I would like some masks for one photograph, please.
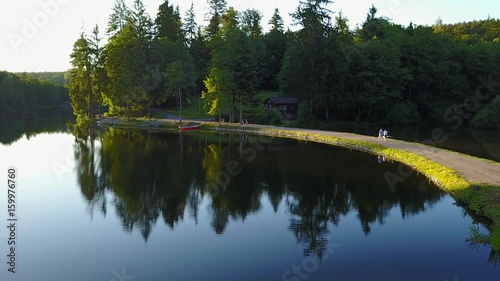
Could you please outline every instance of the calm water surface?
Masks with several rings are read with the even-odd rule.
[[[449,197],[416,173],[405,178],[404,182],[391,187],[384,176],[402,169],[398,163],[380,162],[376,156],[318,144],[241,135],[220,135],[197,132],[181,135],[174,133],[133,132],[120,130],[94,131],[65,129],[66,124],[59,124],[59,129],[2,141],[0,151],[3,180],[8,166],[18,167],[18,185],[17,274],[7,273],[6,227],[0,227],[0,280],[74,281],[187,280],[385,280],[499,280],[500,272],[489,247],[471,248],[466,240],[474,220]],[[1,191],[0,225],[6,225],[6,186]]]

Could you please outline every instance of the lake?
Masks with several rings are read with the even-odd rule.
[[[420,175],[399,164],[365,153],[319,144],[277,138],[197,132],[184,133],[116,130],[89,130],[72,127],[72,121],[61,122],[55,118],[21,123],[3,123],[0,138],[1,178],[5,180],[10,166],[17,167],[16,274],[8,273],[7,254],[7,184],[0,189],[0,226],[0,280],[74,281],[187,280],[273,280],[280,281],[319,280],[498,280],[500,269],[496,266],[500,255],[488,247],[469,245],[470,226],[487,231],[450,197]],[[385,176],[404,172],[405,181],[393,186]]]

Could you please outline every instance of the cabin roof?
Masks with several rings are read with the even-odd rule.
[[[264,102],[264,103],[268,103],[268,101],[270,101],[275,104],[297,104],[298,102],[298,98],[296,97],[268,97]]]

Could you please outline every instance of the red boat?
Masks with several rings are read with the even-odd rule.
[[[200,125],[198,124],[194,125],[180,126],[178,126],[179,131],[187,131],[198,130]]]

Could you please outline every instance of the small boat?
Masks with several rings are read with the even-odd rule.
[[[194,125],[190,125],[182,126],[178,126],[179,131],[187,131],[198,130],[200,125],[198,124]]]

